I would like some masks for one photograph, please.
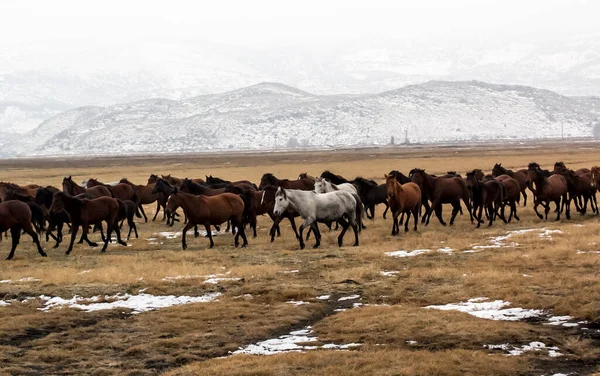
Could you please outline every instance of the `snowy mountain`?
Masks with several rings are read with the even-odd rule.
[[[24,141],[5,144],[5,151],[12,155],[103,154],[174,152],[201,152],[215,150],[253,150],[292,147],[323,147],[388,144],[393,135],[397,142],[403,142],[406,133],[411,144],[467,140],[544,138],[561,137],[591,137],[598,119],[598,100],[591,98],[569,98],[550,91],[521,86],[495,85],[476,81],[460,82],[431,81],[377,94],[357,95],[315,95],[281,84],[263,83],[220,94],[204,95],[182,100],[152,99],[104,107],[83,107],[65,112],[46,121],[23,137]]]

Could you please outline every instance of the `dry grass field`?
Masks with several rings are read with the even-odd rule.
[[[129,240],[130,247],[111,245],[105,255],[86,245],[76,245],[71,256],[64,256],[67,243],[54,250],[51,243],[42,242],[50,257],[39,257],[29,237],[23,236],[14,260],[0,263],[0,374],[15,375],[60,374],[120,375],[361,375],[510,375],[595,374],[600,358],[600,219],[591,214],[557,222],[537,220],[530,204],[519,208],[520,221],[475,229],[465,212],[452,227],[442,227],[434,217],[428,227],[391,237],[391,219],[381,219],[382,207],[360,237],[360,247],[351,247],[351,234],[341,249],[335,243],[337,233],[324,230],[321,248],[300,250],[287,222],[283,222],[282,236],[271,243],[268,237],[269,217],[259,218],[259,233],[246,249],[234,249],[231,234],[215,236],[215,248],[208,250],[208,239],[188,237],[188,250],[181,251],[180,237],[161,236],[160,232],[181,230],[181,222],[170,228],[160,221],[139,224],[140,238]],[[76,182],[91,177],[110,182],[124,177],[141,184],[153,173],[193,178],[210,174],[231,180],[244,179],[258,182],[262,174],[269,171],[280,177],[294,178],[303,171],[316,176],[326,169],[348,177],[362,176],[382,181],[383,174],[395,168],[406,173],[413,167],[422,167],[432,174],[481,168],[488,172],[497,161],[507,168],[523,168],[532,160],[549,169],[559,159],[572,168],[600,164],[599,145],[561,143],[505,148],[446,148],[382,149],[312,153],[167,156],[154,158],[62,159],[0,161],[0,180],[23,184],[31,182],[60,186],[63,177],[71,174]],[[180,305],[137,314],[126,308],[91,311],[64,307],[45,310],[45,296],[68,298],[101,296],[103,301],[117,294],[200,297],[210,293],[221,293],[214,301]],[[511,303],[505,307],[541,310],[536,317],[514,321],[492,320],[453,310],[428,309],[423,307],[463,302],[480,297]],[[312,332],[304,344],[316,349],[265,356],[230,353],[253,344],[309,327]],[[539,341],[547,347],[512,356],[506,352]],[[431,250],[412,257],[390,257],[385,252]],[[549,325],[550,316],[571,316],[562,320],[573,325]],[[6,238],[0,245],[2,259],[8,254],[10,243]],[[145,212],[153,214],[156,206],[149,205]],[[505,344],[504,350],[487,346]],[[450,209],[445,207],[444,217],[449,219]],[[211,274],[223,278],[210,281]],[[526,228],[528,232],[508,233]]]

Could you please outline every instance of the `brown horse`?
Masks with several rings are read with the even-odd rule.
[[[135,194],[139,201],[139,210],[144,218],[145,222],[149,221],[148,220],[143,208],[143,205],[147,205],[156,202],[158,203],[156,212],[151,221],[155,221],[162,204],[163,209],[166,205],[166,199],[162,202],[161,198],[164,196],[159,193],[151,193],[155,185],[155,182],[144,185],[138,185],[131,182],[126,178],[122,178],[120,182],[131,186],[135,193]]]
[[[114,185],[105,184],[101,182],[96,179],[90,178],[87,183],[87,187],[91,188],[99,186],[103,186],[107,188],[111,193],[113,197],[119,199],[123,201],[132,201],[139,205],[139,200],[132,186],[126,183],[118,183]]]
[[[420,186],[421,194],[431,200],[431,206],[423,216],[426,220],[425,224],[428,225],[431,214],[435,211],[436,216],[442,225],[446,227],[446,223],[442,217],[442,204],[450,203],[453,207],[450,225],[454,224],[454,219],[461,209],[460,200],[464,202],[469,212],[471,223],[473,222],[472,210],[470,202],[470,197],[466,182],[463,178],[456,177],[442,178],[432,176],[426,173],[425,170],[414,168],[410,174],[413,182]]]
[[[270,185],[276,187],[281,187],[285,189],[314,190],[314,181],[309,178],[309,177],[301,179],[294,180],[284,179],[279,179],[275,177],[272,173],[267,173],[262,176],[261,181],[259,186],[259,190],[264,190],[265,187]]]
[[[7,260],[11,260],[14,256],[16,248],[19,243],[22,230],[32,237],[33,241],[36,245],[38,251],[41,256],[46,257],[47,255],[43,250],[40,244],[38,236],[33,228],[32,219],[32,213],[28,204],[20,201],[14,200],[0,203],[0,233],[11,230],[12,244]]]
[[[72,196],[75,196],[83,193],[87,193],[91,196],[98,198],[99,197],[112,197],[112,194],[110,190],[104,186],[100,186],[94,187],[87,189],[80,186],[72,180],[72,176],[64,177],[62,184],[64,192]]]
[[[201,184],[205,184],[214,188],[221,188],[224,186],[229,186],[229,185],[249,190],[253,190],[257,191],[258,187],[253,183],[247,180],[230,181],[222,179],[217,177],[209,176],[205,175],[206,179],[206,183],[198,181],[203,179],[191,179],[195,182]]]
[[[510,207],[510,213],[507,222],[510,222],[513,216],[517,221],[521,221],[517,214],[517,204],[520,200],[521,191],[519,183],[513,178],[507,175],[500,175],[495,179],[503,184],[505,188],[505,204]]]
[[[79,227],[82,227],[83,234],[82,239],[86,241],[90,246],[95,247],[99,244],[90,241],[87,236],[90,224],[100,224],[104,220],[107,224],[107,232],[101,252],[105,252],[113,230],[117,233],[117,242],[122,245],[128,245],[122,241],[118,222],[119,218],[120,205],[118,200],[110,197],[101,197],[89,200],[75,197],[63,192],[59,192],[54,195],[52,204],[50,209],[50,213],[57,213],[64,210],[68,213],[71,219],[72,227],[71,238],[69,246],[66,252],[67,255],[71,253]]]
[[[178,207],[182,207],[189,221],[182,230],[182,247],[185,251],[187,247],[186,238],[186,232],[195,225],[204,225],[210,241],[210,248],[214,247],[214,243],[210,226],[220,225],[228,221],[237,229],[235,236],[234,243],[235,247],[239,247],[239,235],[243,240],[242,248],[248,244],[245,233],[243,217],[244,215],[244,203],[241,197],[232,193],[225,193],[214,196],[198,196],[182,192],[176,189],[169,197],[167,204],[167,212],[174,212]]]
[[[310,179],[313,183],[314,186],[315,177],[314,177],[310,175],[309,176],[307,172],[303,172],[305,173],[300,173],[297,180],[308,179]]]
[[[546,177],[544,173],[537,164],[531,163],[528,168],[527,179],[528,183],[535,189],[534,206],[534,211],[540,219],[545,219],[538,211],[538,206],[541,205],[545,208],[545,217],[546,221],[550,210],[550,202],[555,202],[557,209],[557,216],[556,220],[560,220],[561,209],[561,198],[563,204],[566,208],[565,216],[570,220],[570,200],[568,196],[568,185],[566,180],[561,174],[556,174]]]
[[[567,169],[565,164],[561,161],[554,163],[554,173],[559,173],[560,170],[565,170]],[[581,168],[577,170],[575,170],[575,173],[579,175],[586,174],[591,174],[591,169],[587,168]]]
[[[580,173],[566,168],[564,165],[555,165],[555,173],[561,175],[566,179],[569,191],[570,199],[574,201],[577,210],[584,216],[587,210],[588,200],[590,203],[593,214],[598,212],[596,198],[596,188],[593,183],[591,173],[586,173],[584,169],[579,169]]]
[[[497,216],[507,224],[504,214],[504,203],[506,194],[504,185],[500,182],[493,179],[483,181],[477,178],[482,176],[481,170],[468,172],[466,177],[467,185],[472,192],[473,208],[473,213],[476,217],[477,221],[477,228],[479,228],[482,222],[482,216],[483,208],[486,208],[489,218],[489,222],[488,226],[492,226],[494,220]]]
[[[492,171],[492,175],[495,177],[502,175],[507,175],[511,177],[516,180],[519,184],[521,193],[523,195],[524,201],[523,206],[526,206],[527,200],[527,196],[526,189],[528,188],[527,181],[527,169],[522,169],[517,171],[513,171],[505,168],[500,165],[502,164],[495,164]]]
[[[37,191],[37,188],[29,187],[35,185],[25,186],[20,186],[16,184],[7,182],[0,182],[0,201],[6,201],[5,196],[7,191],[15,192],[22,195],[26,195],[34,198]]]
[[[405,231],[408,232],[408,226],[411,214],[414,216],[414,231],[417,231],[417,227],[422,203],[421,202],[421,191],[418,185],[411,182],[404,184],[399,183],[394,176],[385,174],[388,201],[393,217],[392,235],[396,235],[400,233],[398,218],[401,214],[406,213],[407,217],[405,223]]]

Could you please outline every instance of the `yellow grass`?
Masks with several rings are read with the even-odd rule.
[[[0,367],[5,374],[41,373],[142,374],[280,375],[294,374],[357,375],[551,374],[555,372],[593,373],[599,358],[597,336],[580,328],[562,328],[534,322],[507,322],[483,320],[463,313],[423,309],[425,305],[453,303],[481,296],[512,302],[510,306],[546,310],[556,315],[569,315],[594,327],[600,319],[600,225],[596,216],[573,213],[572,221],[548,222],[537,220],[530,205],[518,208],[521,221],[475,230],[467,215],[459,216],[454,227],[442,227],[434,217],[428,227],[391,237],[391,221],[381,219],[381,207],[360,237],[360,247],[350,247],[352,234],[346,236],[344,248],[336,247],[337,233],[324,230],[321,248],[300,250],[287,221],[282,222],[282,237],[269,242],[270,218],[260,218],[258,236],[247,249],[234,249],[231,235],[216,236],[214,250],[207,249],[208,240],[188,233],[189,250],[181,251],[180,237],[168,239],[156,235],[162,231],[181,231],[181,222],[170,228],[162,222],[137,223],[141,238],[129,240],[130,247],[110,246],[106,255],[88,246],[76,245],[71,256],[65,256],[66,243],[56,250],[44,242],[49,258],[39,258],[28,237],[24,235],[13,262],[2,261],[0,280],[12,279],[13,283],[0,283],[0,298],[21,300],[43,294],[64,297],[146,292],[158,295],[201,295],[211,292],[223,293],[218,302],[192,304],[134,315],[122,310],[88,313],[66,308],[41,313],[39,299],[0,308]],[[125,177],[143,184],[151,172],[198,178],[210,174],[232,180],[247,179],[257,182],[264,172],[294,179],[301,171],[317,176],[324,168],[349,177],[360,175],[381,181],[385,172],[422,167],[432,174],[481,168],[488,172],[497,161],[507,168],[522,168],[533,159],[548,169],[559,159],[572,168],[590,167],[600,161],[600,154],[585,147],[558,145],[536,149],[398,149],[299,154],[167,157],[162,158],[20,161],[0,161],[0,180],[22,183],[32,182],[60,186],[63,176],[72,175],[76,182],[91,177],[110,182]],[[234,356],[213,360],[246,345],[278,336],[308,325],[312,326],[321,343],[363,343],[349,352],[320,350],[306,353],[269,356]],[[564,356],[555,359],[536,352],[518,357],[505,357],[501,351],[483,349],[483,344],[522,344],[537,340],[559,347]],[[464,254],[475,245],[489,245],[489,239],[517,229],[545,227],[563,232],[545,240],[537,232],[515,235],[505,242],[519,245]],[[385,256],[385,251],[428,249],[432,252],[404,259]],[[234,279],[213,284],[204,282],[210,274]],[[334,309],[351,307],[354,301],[366,306],[337,313]],[[356,294],[361,299],[342,303],[338,298]],[[0,254],[7,254],[10,241],[0,243]],[[156,205],[148,205],[145,211],[151,219]],[[450,255],[436,250],[445,246],[454,249]],[[391,276],[381,275],[381,270],[398,272]],[[332,295],[328,301],[318,300],[319,295]],[[288,301],[302,301],[309,304],[294,306]],[[40,281],[17,281],[32,276]],[[148,238],[156,238],[160,244],[149,244]],[[448,219],[451,210],[445,208],[444,218]]]

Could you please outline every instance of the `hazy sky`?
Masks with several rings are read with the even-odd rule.
[[[354,0],[312,0],[292,1],[270,0],[169,1],[125,0],[92,1],[66,0],[20,0],[0,2],[0,43],[19,43],[32,40],[49,40],[75,37],[94,38],[100,40],[131,39],[152,37],[199,38],[218,43],[238,44],[294,41],[298,42],[330,39],[380,36],[406,38],[430,36],[494,38],[498,36],[518,38],[524,35],[544,38],[573,33],[594,33],[599,31],[600,0],[499,0],[416,0],[412,1]]]

